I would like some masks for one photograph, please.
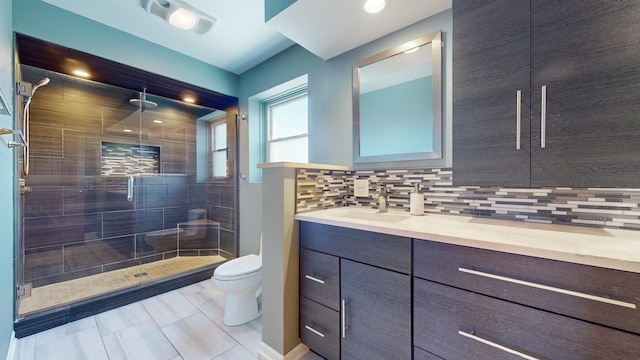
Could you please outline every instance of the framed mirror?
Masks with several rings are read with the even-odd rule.
[[[442,32],[438,31],[405,43],[360,61],[353,65],[353,133],[354,169],[380,169],[442,166],[437,161],[443,159],[442,127]]]

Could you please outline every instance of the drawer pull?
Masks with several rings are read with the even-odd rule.
[[[511,278],[460,267],[457,269],[462,272],[480,276],[531,287],[568,295],[605,303],[628,308],[632,309],[636,309],[636,304],[621,301],[598,296],[583,293],[555,287],[540,284]]]
[[[341,330],[342,338],[345,338],[346,336],[346,328],[347,330],[346,321],[346,302],[343,298],[341,301],[341,309],[342,307],[341,316]]]
[[[516,130],[516,149],[519,150],[521,149],[521,90],[517,90],[517,103]]]
[[[485,344],[499,349],[504,351],[518,356],[524,359],[531,360],[541,360],[537,358],[520,352],[510,348],[493,342],[477,336],[473,334],[462,331],[458,331],[458,334],[474,340]]]
[[[547,87],[545,84],[541,89],[541,143],[540,147],[545,149],[546,143],[546,129],[547,95]]]
[[[305,275],[305,279],[306,278],[313,281],[317,282],[324,285],[325,283],[325,281],[321,279],[314,277],[310,275]]]
[[[326,336],[321,332],[307,325],[305,325],[305,328],[310,331],[319,336],[323,338]]]

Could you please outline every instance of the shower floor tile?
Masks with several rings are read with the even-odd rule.
[[[138,286],[145,283],[154,281],[184,272],[193,270],[224,261],[224,256],[188,256],[186,257],[177,257],[116,270],[35,288],[31,292],[31,296],[20,300],[18,315],[24,316],[49,309],[55,308],[115,291]]]

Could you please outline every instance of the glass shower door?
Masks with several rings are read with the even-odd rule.
[[[131,90],[81,79],[21,64],[22,80],[35,83],[46,76],[52,80],[33,97],[30,112],[30,174],[24,178],[28,192],[20,197],[21,217],[21,240],[17,245],[17,285],[31,290],[31,296],[20,297],[16,303],[18,319],[107,294],[200,271],[236,254],[235,208],[236,204],[235,163],[234,158],[235,132],[227,133],[228,144],[211,147],[210,125],[230,122],[225,112],[146,94],[145,89]],[[223,177],[213,172],[214,164],[216,169],[227,167]]]
[[[105,143],[127,144],[138,148],[140,141],[140,113],[129,101],[132,91],[80,79],[62,74],[22,65],[20,69],[23,80],[32,83],[46,77],[52,80],[31,99],[29,122],[30,172],[22,177],[27,191],[20,197],[21,213],[21,240],[18,246],[17,285],[26,289],[26,296],[17,298],[18,318],[47,310],[65,306],[113,291],[140,285],[139,279],[109,277],[113,272],[128,267],[137,273],[140,262],[135,255],[135,240],[138,220],[135,216],[135,203],[128,200],[128,178],[125,174],[137,174],[139,170],[136,162],[114,165],[102,155]],[[116,124],[131,123],[136,126],[126,132]]]

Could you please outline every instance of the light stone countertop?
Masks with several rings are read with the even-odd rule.
[[[610,229],[564,225],[554,225],[502,220],[497,220],[454,215],[426,214],[422,216],[412,216],[407,212],[391,212],[380,214],[373,209],[358,207],[341,207],[297,214],[294,219],[299,220],[420,239],[545,258],[640,273],[640,231]]]

